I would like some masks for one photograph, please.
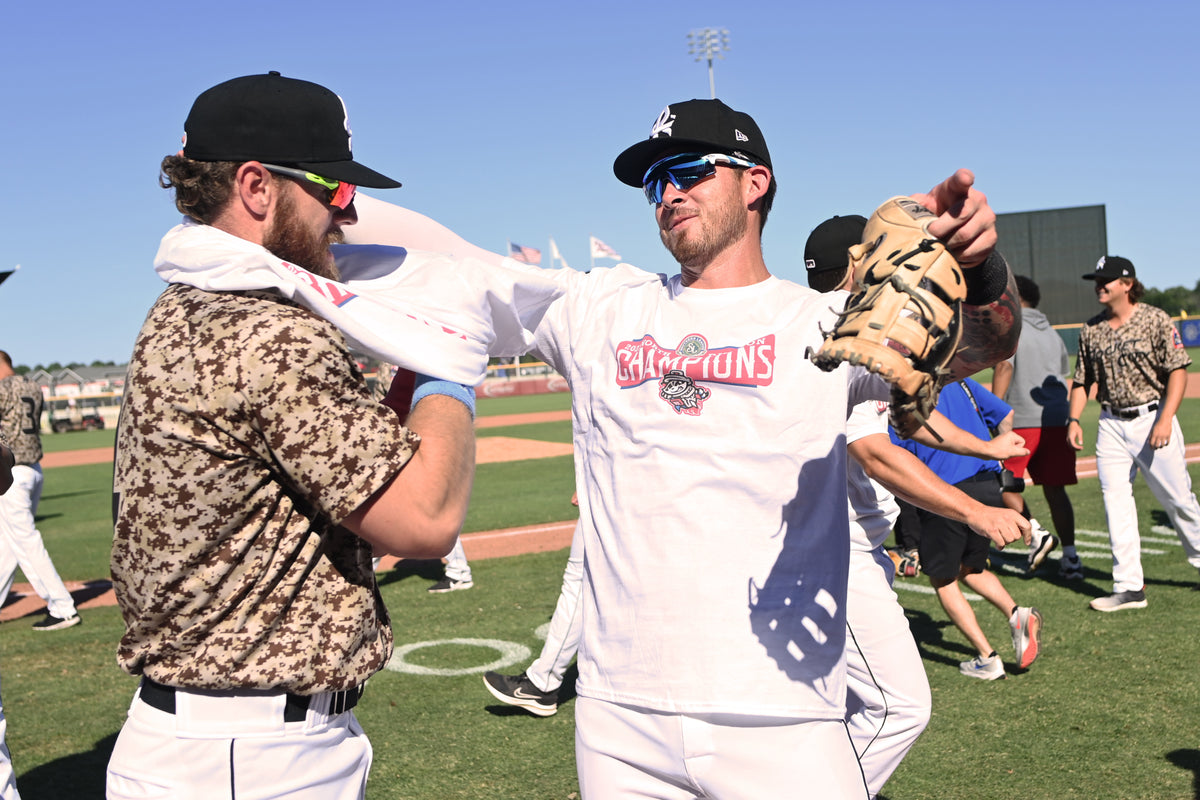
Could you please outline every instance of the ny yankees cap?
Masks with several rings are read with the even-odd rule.
[[[650,166],[671,152],[727,153],[773,169],[764,136],[751,116],[732,109],[719,100],[692,100],[673,104],[664,108],[652,126],[649,138],[630,146],[616,158],[613,168],[616,178],[628,185],[641,188],[643,176]]]
[[[1100,280],[1107,282],[1121,277],[1136,278],[1136,272],[1133,263],[1124,257],[1107,255],[1100,258],[1096,265],[1095,270],[1082,276],[1086,280]]]
[[[804,254],[806,270],[811,274],[847,268],[849,264],[848,248],[860,242],[867,220],[858,214],[849,216],[835,216],[821,223],[810,233],[805,246]]]
[[[330,179],[373,188],[397,188],[400,183],[354,161],[351,149],[351,132],[344,103],[340,97],[325,87],[306,81],[284,77],[278,72],[272,71],[267,74],[235,78],[208,89],[196,99],[185,122],[183,156],[200,161],[222,161],[241,162],[253,160],[300,168]]]

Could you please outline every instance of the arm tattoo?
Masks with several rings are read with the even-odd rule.
[[[963,327],[959,351],[949,367],[955,380],[978,372],[1007,358],[1015,352],[1022,321],[1019,297],[1014,278],[1010,269],[1005,290],[999,298],[990,304],[978,306],[962,305]]]

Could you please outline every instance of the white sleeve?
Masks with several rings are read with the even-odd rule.
[[[855,405],[852,410],[847,420],[847,432],[846,441],[848,445],[858,440],[874,434],[881,434],[888,435],[888,423],[887,419],[888,403],[872,400]]]

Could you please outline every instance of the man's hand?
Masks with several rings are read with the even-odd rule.
[[[1020,540],[1027,545],[1031,543],[1031,524],[1019,513],[1007,508],[1000,508],[980,504],[979,508],[969,515],[967,523],[977,534],[987,537],[996,547],[1003,549],[1007,544]]]
[[[968,269],[982,263],[996,246],[998,236],[995,227],[996,216],[983,193],[973,188],[975,177],[970,170],[960,169],[926,194],[913,194],[912,198],[939,217],[928,226],[929,233],[942,241],[961,267]]]
[[[1025,446],[1025,439],[1012,430],[999,434],[994,438],[987,442],[988,458],[1003,461],[1009,458],[1029,455],[1029,451]]]
[[[1172,425],[1173,417],[1169,416],[1160,416],[1156,421],[1151,430],[1149,438],[1149,443],[1152,448],[1159,449],[1165,447],[1170,443],[1172,435]]]

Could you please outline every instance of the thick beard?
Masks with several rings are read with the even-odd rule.
[[[701,271],[723,251],[739,240],[745,233],[745,209],[736,203],[728,203],[715,208],[711,206],[700,211],[696,219],[701,225],[692,224],[689,231],[674,232],[660,229],[660,239],[679,264]]]
[[[340,228],[334,227],[323,234],[317,234],[306,228],[298,221],[293,200],[290,194],[282,193],[276,207],[272,225],[264,235],[263,246],[275,256],[305,269],[319,276],[334,280],[340,280],[340,275],[330,250],[330,244],[343,242],[344,237]]]

